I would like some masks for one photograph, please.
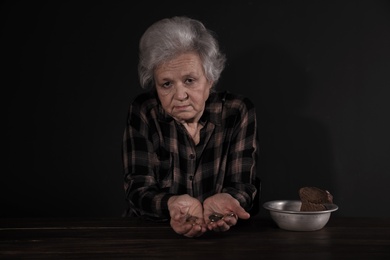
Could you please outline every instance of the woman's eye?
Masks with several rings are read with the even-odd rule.
[[[169,88],[171,85],[171,83],[169,82],[164,82],[166,83],[162,84],[162,87],[165,88]]]
[[[195,80],[191,78],[187,79],[186,78],[186,83],[189,84],[190,84]]]

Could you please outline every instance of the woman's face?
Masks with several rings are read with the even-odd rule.
[[[204,110],[206,100],[208,99],[212,83],[206,79],[200,57],[196,53],[191,52],[187,53],[184,53],[165,63],[164,63],[157,67],[154,73],[157,93],[163,108],[165,111],[178,121],[184,123],[196,123],[202,115]]]

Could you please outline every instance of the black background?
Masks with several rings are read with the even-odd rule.
[[[1,178],[0,217],[99,217],[120,216],[124,208],[124,195],[122,177],[121,144],[128,106],[135,95],[141,92],[137,79],[138,40],[148,26],[159,19],[176,15],[187,15],[201,20],[218,35],[222,50],[227,54],[228,64],[217,87],[249,96],[257,107],[262,153],[259,172],[262,182],[262,202],[277,199],[298,199],[298,189],[303,186],[315,186],[330,190],[339,209],[335,214],[342,216],[389,216],[390,154],[390,5],[389,1],[240,1],[209,2],[199,1],[173,3],[169,1],[29,1],[6,1],[1,4],[1,30],[2,96],[8,116],[3,136],[7,167],[3,167]],[[259,214],[268,214],[262,208]]]

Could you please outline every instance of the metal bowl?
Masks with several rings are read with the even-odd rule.
[[[276,200],[274,201],[270,201],[263,204],[263,207],[269,211],[272,219],[277,224],[279,228],[286,230],[293,231],[313,231],[322,229],[327,223],[329,219],[332,212],[337,210],[338,206],[334,204],[324,204],[328,210],[318,211],[300,211],[301,201],[297,200]]]

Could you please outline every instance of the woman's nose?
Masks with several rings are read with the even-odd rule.
[[[187,90],[184,86],[180,85],[176,87],[175,97],[179,100],[184,100],[188,98],[188,95]]]

